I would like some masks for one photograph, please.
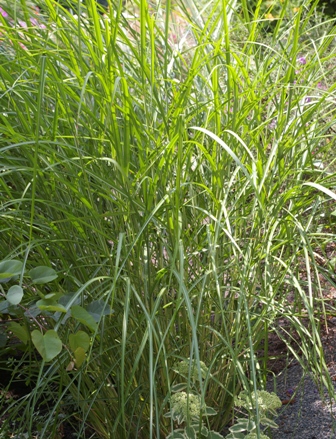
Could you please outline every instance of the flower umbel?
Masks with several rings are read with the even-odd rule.
[[[176,365],[175,366],[174,370],[182,376],[187,378],[189,375],[189,371],[190,369],[190,374],[191,380],[195,382],[199,380],[199,374],[198,365],[194,359],[192,362],[192,364],[190,364],[190,359],[189,361],[185,360],[182,360],[181,362]],[[206,377],[208,370],[208,369],[206,365],[203,361],[199,361],[199,366],[201,374],[202,380]]]
[[[171,404],[171,412],[169,415],[180,424],[188,420],[188,419],[192,420],[199,419],[202,406],[200,396],[194,394],[183,392],[179,392],[172,395],[170,400]]]
[[[236,399],[235,404],[238,407],[242,407],[249,411],[254,410],[256,405],[256,400],[257,398],[258,406],[259,410],[262,415],[269,411],[274,414],[276,414],[275,410],[282,406],[281,400],[279,398],[274,392],[270,393],[264,390],[260,390],[250,396],[247,391],[242,391]]]

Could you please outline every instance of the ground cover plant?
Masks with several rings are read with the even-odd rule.
[[[291,354],[320,378],[334,396],[324,360],[319,332],[334,309],[324,296],[334,282],[334,263],[328,250],[335,237],[335,206],[334,119],[335,115],[334,36],[333,22],[322,22],[311,3],[280,7],[276,21],[259,1],[252,10],[245,2],[225,1],[203,2],[110,2],[108,11],[90,0],[68,9],[52,0],[30,2],[1,0],[0,33],[0,185],[1,205],[0,266],[2,369],[10,373],[10,381],[24,381],[28,391],[9,401],[2,395],[3,432],[20,432],[28,437],[61,437],[70,425],[77,438],[155,438],[178,437],[179,419],[171,415],[178,391],[186,400],[184,435],[219,437],[227,424],[235,421],[235,402],[241,391],[247,392],[253,405],[253,436],[262,437],[257,392],[263,389],[268,373],[268,336],[274,332],[285,341]],[[200,414],[191,419],[195,403]],[[188,367],[181,373],[181,362]]]

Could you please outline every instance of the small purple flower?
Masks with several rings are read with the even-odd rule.
[[[18,22],[21,27],[27,29],[27,25],[26,22],[25,22],[21,20],[18,21]]]
[[[302,56],[298,58],[297,61],[299,64],[304,65],[308,62],[307,61],[305,57]]]
[[[30,18],[30,21],[33,26],[38,26],[39,24],[37,19],[35,18]]]
[[[9,17],[8,16],[8,13],[1,7],[0,8],[0,14],[5,18]]]
[[[40,23],[39,22],[36,18],[30,18],[30,21],[32,25],[33,26],[37,27],[41,29],[46,29],[46,26],[44,24]]]
[[[273,119],[268,126],[270,130],[274,130],[276,128],[277,124],[277,119]]]
[[[317,84],[317,88],[321,90],[327,90],[327,86],[322,82],[320,82]]]
[[[306,97],[305,98],[304,103],[310,103],[312,99],[310,99],[312,98],[308,96]]]

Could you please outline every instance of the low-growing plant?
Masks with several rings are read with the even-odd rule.
[[[179,426],[185,424],[184,428],[180,428],[174,429],[167,437],[167,439],[223,439],[222,435],[214,431],[209,429],[207,425],[203,422],[202,418],[216,415],[216,411],[212,408],[208,406],[202,401],[200,383],[208,376],[208,369],[204,362],[200,361],[198,367],[195,361],[190,361],[183,360],[177,364],[173,370],[186,379],[186,382],[178,383],[172,387],[172,392],[176,392],[171,395],[170,400],[170,410],[164,416],[169,418]],[[187,392],[181,390],[186,388]]]
[[[81,304],[81,293],[67,294],[58,291],[52,283],[59,276],[53,268],[45,266],[37,266],[29,270],[27,277],[25,273],[25,268],[23,262],[16,260],[5,260],[0,262],[0,292],[4,300],[0,301],[0,315],[7,316],[6,334],[2,328],[1,339],[1,347],[6,347],[8,335],[16,337],[28,350],[33,345],[41,356],[44,362],[50,362],[61,353],[63,347],[66,347],[71,356],[71,360],[68,367],[70,371],[75,365],[78,369],[85,360],[86,355],[91,345],[91,338],[88,333],[78,328],[79,324],[93,333],[97,330],[99,321],[103,315],[108,315],[113,312],[101,301],[90,302],[86,310]],[[66,321],[68,328],[66,332],[68,340],[62,341],[57,331],[61,325],[65,325]],[[6,284],[12,284],[8,289],[4,288]],[[72,317],[75,323],[70,323]],[[20,278],[19,285],[16,281]]]
[[[273,420],[269,418],[270,414],[276,417],[277,413],[276,410],[282,406],[281,400],[279,398],[274,392],[270,393],[264,390],[257,390],[256,395],[254,392],[242,391],[235,399],[234,403],[235,407],[245,409],[247,413],[247,417],[241,417],[237,418],[235,424],[229,428],[230,432],[226,437],[226,439],[257,439],[258,437],[256,418],[255,414],[258,413],[257,419],[258,425],[268,428],[278,428],[278,426]],[[269,439],[267,435],[260,433],[259,434],[260,439]]]

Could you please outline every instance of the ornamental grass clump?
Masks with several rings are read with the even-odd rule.
[[[99,438],[166,438],[178,425],[164,416],[172,396],[181,392],[202,403],[198,424],[209,432],[221,432],[233,416],[234,400],[243,388],[254,394],[265,385],[269,366],[269,335],[282,339],[291,355],[326,385],[332,398],[333,388],[324,359],[320,331],[335,306],[325,299],[334,278],[335,204],[335,32],[330,23],[318,23],[314,9],[307,2],[295,12],[283,8],[270,33],[265,32],[265,18],[259,1],[255,8],[236,0],[132,1],[110,1],[106,11],[93,0],[72,2],[72,8],[63,8],[67,1],[36,0],[40,13],[26,1],[1,0],[0,47],[0,261],[6,265],[19,260],[21,269],[0,286],[3,301],[10,292],[20,291],[19,312],[14,316],[1,304],[1,340],[15,339],[10,328],[26,328],[19,358],[4,359],[0,366],[30,385],[24,396],[0,408],[9,431],[15,420],[16,434],[49,438],[71,425],[78,439],[94,433]],[[49,267],[58,278],[40,288],[33,285],[27,273],[37,267]],[[44,349],[49,334],[58,343],[51,353]],[[24,312],[43,306],[43,313],[28,319]],[[182,376],[175,370],[181,360],[189,363]],[[258,429],[261,421],[258,409],[250,417]],[[216,413],[207,417],[203,403]],[[304,55],[306,65],[296,61]],[[13,347],[5,345],[6,356]]]

